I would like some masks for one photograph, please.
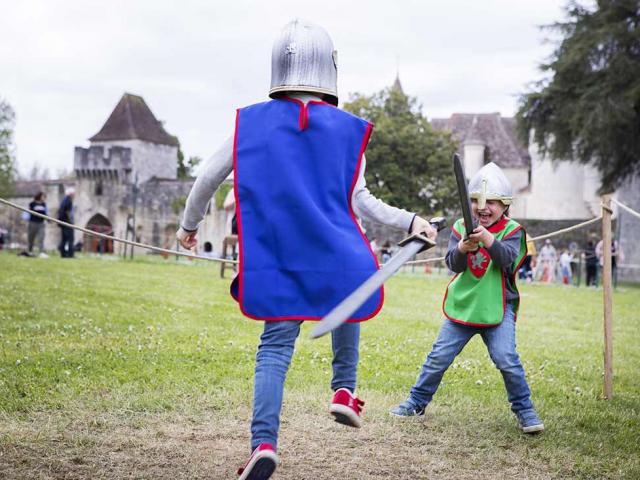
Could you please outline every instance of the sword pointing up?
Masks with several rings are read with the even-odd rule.
[[[311,333],[311,338],[318,338],[333,330],[347,321],[360,306],[372,295],[376,292],[385,281],[398,271],[401,266],[419,252],[429,249],[435,246],[434,242],[421,233],[416,233],[406,238],[399,243],[400,249],[384,266],[370,277],[321,320]],[[446,227],[446,219],[442,217],[437,217],[430,220],[431,225],[439,231]]]
[[[465,229],[464,240],[468,239],[473,232],[474,229],[466,178],[462,163],[458,154],[454,152],[453,159],[454,172],[456,178],[458,193],[462,211]]]

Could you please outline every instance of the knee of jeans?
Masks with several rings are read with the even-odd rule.
[[[429,353],[427,361],[428,365],[437,370],[438,369],[447,368],[452,361],[452,358],[451,358],[443,352],[437,350],[433,350]]]
[[[493,353],[492,358],[497,368],[502,371],[508,370],[520,367],[521,363],[518,354],[514,351],[498,351]]]
[[[264,366],[274,366],[285,370],[288,368],[291,361],[292,352],[285,349],[274,350],[266,348],[260,348],[256,355],[256,368],[259,369]]]

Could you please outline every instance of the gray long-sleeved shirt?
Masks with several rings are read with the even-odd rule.
[[[523,230],[521,229],[509,237],[501,241],[496,239],[491,246],[487,249],[492,261],[496,266],[500,267],[505,280],[506,296],[507,301],[519,299],[519,295],[515,287],[515,283],[514,274],[512,266],[519,253],[523,234]],[[462,253],[458,248],[459,239],[452,230],[449,242],[445,261],[448,268],[455,273],[461,273],[468,267],[467,254]]]
[[[203,171],[197,178],[188,197],[181,225],[186,231],[196,231],[206,212],[208,204],[216,190],[233,169],[233,136],[230,136],[207,162]],[[364,174],[366,166],[366,158],[363,156],[355,187],[352,194],[351,202],[355,213],[358,217],[366,219],[402,230],[408,231],[414,218],[415,214],[389,205],[373,196],[367,188]],[[288,96],[297,98],[306,103],[310,100],[317,100],[316,95],[297,93]]]

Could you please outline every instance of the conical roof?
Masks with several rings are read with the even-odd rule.
[[[398,72],[396,76],[396,78],[392,86],[392,90],[396,90],[403,94],[404,94],[404,92],[400,81],[399,72]]]
[[[178,138],[167,133],[162,124],[155,117],[141,96],[125,93],[120,100],[100,131],[89,139],[92,142],[138,139],[152,143],[174,146],[179,146]]]

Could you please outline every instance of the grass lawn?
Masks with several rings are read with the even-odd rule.
[[[0,479],[101,478],[169,479],[232,478],[248,455],[254,357],[262,323],[244,319],[228,293],[229,279],[221,280],[217,264],[140,259],[133,262],[87,258],[73,260],[21,258],[0,253]],[[447,279],[405,274],[391,280],[386,287],[386,303],[381,315],[363,325],[358,395],[366,401],[364,428],[356,430],[333,423],[328,413],[331,356],[329,339],[309,340],[310,325],[304,325],[287,380],[279,449],[282,463],[274,479],[350,479],[640,478],[640,287],[623,286],[614,295],[614,399],[602,401],[602,290],[538,285],[522,285],[522,308],[518,322],[518,346],[533,393],[533,400],[547,428],[543,435],[529,436],[520,433],[508,406],[501,376],[493,366],[479,337],[474,338],[454,363],[423,419],[403,421],[390,417],[387,410],[405,398],[440,327],[442,295]]]

